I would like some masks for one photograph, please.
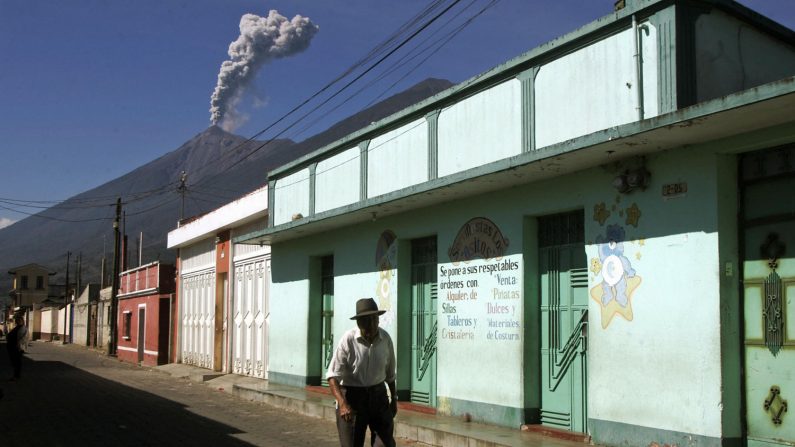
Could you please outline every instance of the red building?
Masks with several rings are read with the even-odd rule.
[[[168,363],[169,349],[169,336],[170,306],[174,298],[175,284],[175,270],[173,266],[154,262],[121,273],[118,297],[117,355],[119,360],[151,366]]]

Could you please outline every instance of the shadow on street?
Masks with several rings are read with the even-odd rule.
[[[233,437],[239,430],[193,413],[184,405],[95,375],[60,361],[52,361],[36,358],[37,343],[32,345],[32,354],[27,352],[23,359],[21,380],[10,382],[11,368],[4,340],[0,345],[0,383],[4,396],[0,401],[0,446],[105,446],[109,445],[136,446],[186,445],[245,446],[252,445]],[[118,360],[109,358],[101,361],[114,362]]]

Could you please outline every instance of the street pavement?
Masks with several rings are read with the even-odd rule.
[[[283,409],[244,400],[223,391],[184,379],[179,379],[150,368],[127,364],[85,347],[44,342],[33,342],[24,356],[20,381],[9,381],[11,369],[4,340],[0,345],[0,388],[5,396],[0,400],[0,447],[141,446],[307,446],[318,447],[339,445],[333,422],[289,412]],[[413,442],[400,440],[398,446],[417,446]]]

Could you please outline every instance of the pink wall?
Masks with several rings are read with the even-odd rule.
[[[168,295],[162,295],[158,294],[119,300],[118,335],[119,333],[117,355],[119,360],[138,364],[139,322],[139,312],[143,304],[145,312],[145,318],[144,349],[143,364],[150,367],[167,362],[168,343],[162,343],[164,335],[167,341],[168,327],[168,314],[161,314],[161,306],[165,306],[163,310],[168,310]],[[130,316],[130,324],[129,337],[125,337],[125,316],[128,312]]]

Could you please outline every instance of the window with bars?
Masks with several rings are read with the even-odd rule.
[[[123,330],[122,334],[124,339],[129,340],[131,337],[131,323],[132,311],[124,311],[123,316],[123,322],[122,326]]]

